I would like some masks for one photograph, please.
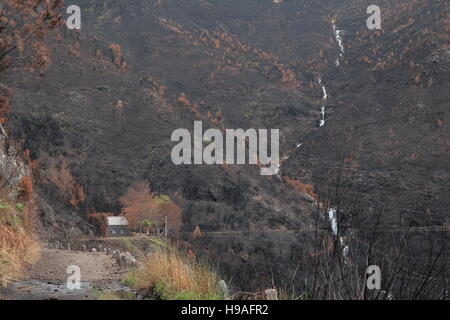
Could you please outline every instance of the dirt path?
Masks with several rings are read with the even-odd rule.
[[[25,279],[11,284],[7,289],[0,290],[0,299],[23,300],[46,300],[50,299],[67,300],[83,300],[98,299],[107,294],[118,292],[129,292],[130,290],[121,284],[121,279],[124,275],[124,271],[119,268],[111,256],[104,253],[98,253],[60,250],[54,249],[43,249],[40,260],[27,271]],[[69,289],[67,286],[67,280],[71,273],[67,273],[69,266],[79,266],[81,274],[81,289]]]

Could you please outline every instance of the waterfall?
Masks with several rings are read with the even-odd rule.
[[[341,30],[338,30],[336,27],[335,21],[333,19],[332,26],[336,40],[339,46],[340,52],[339,56],[336,61],[336,66],[339,67],[340,65],[340,59],[344,54],[345,50],[342,37],[341,36]]]
[[[322,85],[323,99],[323,100],[325,103],[328,97],[326,89],[324,85]]]
[[[325,106],[321,107],[321,118],[319,126],[322,127],[325,123],[325,107],[323,107]]]
[[[337,212],[335,208],[331,208],[329,209],[328,210],[329,220],[330,220],[332,231],[335,236],[337,236],[338,232],[337,216]]]
[[[320,78],[319,77],[318,84],[321,85],[321,86],[323,97],[322,96],[323,105],[321,108],[321,119],[319,125],[319,127],[321,127],[325,125],[325,105],[327,101],[328,97],[327,91],[325,86],[322,82],[322,79]]]
[[[328,214],[330,222],[333,235],[336,237],[338,236],[338,229],[337,214],[337,210],[334,208],[329,208],[328,210]],[[345,242],[344,238],[341,236],[339,239],[340,246],[343,248],[342,251],[344,258],[347,258],[349,251],[349,247]],[[345,262],[346,264],[346,259]]]

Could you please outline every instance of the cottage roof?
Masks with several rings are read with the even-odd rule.
[[[107,218],[109,227],[110,226],[125,226],[129,224],[126,218],[122,216],[110,216],[108,217]]]

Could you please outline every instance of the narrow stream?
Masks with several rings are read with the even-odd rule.
[[[321,119],[319,125],[321,127],[325,125],[325,109],[328,97],[327,91],[325,86],[322,82],[322,80],[323,79],[319,78],[318,83],[321,87],[323,95],[322,100],[321,115]]]
[[[113,293],[120,296],[133,297],[133,299],[142,299],[143,297],[135,291],[124,285],[119,281],[111,281],[99,283],[89,282],[80,282],[80,289],[69,289],[66,282],[58,280],[47,280],[29,279],[15,282],[11,284],[6,288],[1,289],[1,293],[10,299],[17,300],[90,300],[99,298],[95,295],[104,292]]]
[[[321,114],[321,118],[319,122],[319,127],[323,127],[326,123],[326,106],[328,99],[328,93],[325,85],[323,82],[321,77],[318,78],[318,84],[321,88],[322,92],[322,104],[320,114]],[[338,68],[340,65],[340,61],[344,54],[345,50],[343,40],[341,34],[342,30],[337,29],[335,18],[332,21],[332,27],[335,38],[339,48],[340,52],[335,64]],[[290,158],[290,155],[299,149],[304,143],[299,143],[294,150],[290,151],[283,157],[278,166],[276,173],[278,176],[280,171],[282,162]]]
[[[335,19],[333,19],[332,22],[332,26],[335,36],[337,42],[339,46],[340,52],[339,56],[336,61],[336,66],[339,67],[340,65],[340,60],[343,56],[345,52],[343,41],[341,35],[341,30],[339,30],[336,28]]]

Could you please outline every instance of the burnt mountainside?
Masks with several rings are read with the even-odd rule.
[[[379,1],[383,14],[383,30],[369,31],[366,26],[368,1],[351,0],[291,1],[121,0],[94,1],[78,0],[83,16],[81,32],[62,30],[49,42],[52,64],[44,75],[17,72],[8,76],[9,85],[15,92],[9,129],[39,163],[44,173],[50,160],[65,158],[75,179],[87,193],[86,202],[78,209],[60,201],[53,189],[43,182],[38,188],[40,199],[40,227],[44,237],[70,237],[92,232],[84,220],[87,211],[120,213],[118,198],[134,183],[147,179],[157,193],[175,195],[183,210],[182,238],[191,247],[220,262],[226,273],[242,287],[255,287],[274,278],[283,281],[291,278],[298,266],[296,251],[302,240],[295,233],[312,225],[318,196],[324,199],[341,163],[347,164],[353,175],[351,187],[365,207],[373,208],[381,204],[394,214],[383,223],[399,226],[413,222],[419,226],[448,224],[449,190],[448,154],[450,143],[448,121],[450,52],[448,2],[423,0]],[[195,120],[202,120],[204,128],[279,128],[282,163],[279,176],[263,177],[256,166],[238,166],[174,165],[170,158],[172,132],[178,128],[192,129]],[[198,224],[206,235],[192,242],[190,235]],[[342,53],[333,26],[341,33],[344,50],[337,66],[336,59]],[[325,124],[320,127],[321,109],[326,106]],[[327,96],[324,101],[322,85],[326,88]]]

